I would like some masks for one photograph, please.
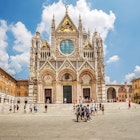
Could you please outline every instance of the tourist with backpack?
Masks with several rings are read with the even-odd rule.
[[[78,122],[79,121],[80,111],[80,107],[81,106],[77,105],[76,111],[75,115],[76,113],[76,121]]]
[[[81,120],[84,119],[85,115],[85,106],[82,106],[81,104],[80,108],[81,112],[80,111]]]
[[[86,114],[86,121],[89,121],[91,119],[90,115],[91,111],[90,113],[90,108],[88,104],[85,110]]]

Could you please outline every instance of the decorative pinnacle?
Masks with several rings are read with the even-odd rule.
[[[81,15],[79,13],[79,21],[81,21]]]
[[[66,5],[65,6],[66,10],[66,14],[68,14],[68,7],[70,6]]]
[[[54,13],[53,15],[53,20],[54,18]]]

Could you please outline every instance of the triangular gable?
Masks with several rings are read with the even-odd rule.
[[[41,66],[40,71],[41,71],[45,68],[46,70],[46,68],[50,69],[55,70],[55,68],[48,60]]]
[[[65,60],[61,66],[60,65],[59,71],[63,68],[72,68],[75,72],[75,68],[69,59],[68,58],[66,59]]]
[[[89,69],[93,69],[95,72],[95,70],[91,64],[86,60],[85,61],[81,66],[79,69],[79,71],[82,69],[88,68]]]
[[[66,32],[70,33],[74,33],[78,32],[77,28],[76,27],[72,21],[67,13],[66,14],[61,22],[56,30],[56,32],[61,33],[65,33],[63,32],[68,33]]]

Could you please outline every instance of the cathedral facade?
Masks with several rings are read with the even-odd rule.
[[[43,41],[39,32],[38,32],[33,36],[32,41],[30,55],[30,62],[29,85],[29,98],[30,102],[43,103],[47,102],[49,100],[50,103],[64,103],[64,99],[66,103],[71,103],[78,102],[79,98],[84,99],[92,99],[96,101],[106,101],[105,86],[105,80],[104,59],[103,44],[102,39],[96,31],[93,34],[90,38],[90,32],[85,30],[82,26],[82,21],[79,15],[79,20],[78,27],[75,26],[68,13],[66,8],[66,12],[63,18],[56,29],[55,20],[54,16],[52,17],[51,32],[51,42]]]

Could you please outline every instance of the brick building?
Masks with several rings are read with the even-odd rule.
[[[26,102],[28,101],[27,97],[28,99],[28,80],[18,80],[13,77],[1,68],[0,69],[0,103],[9,103]]]

